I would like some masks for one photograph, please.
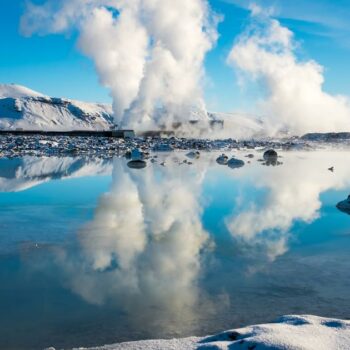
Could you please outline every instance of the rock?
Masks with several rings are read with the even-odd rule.
[[[227,165],[231,168],[240,168],[244,166],[245,164],[245,162],[239,159],[233,158],[231,158],[227,163]]]
[[[170,152],[174,151],[174,149],[171,145],[167,144],[158,144],[153,147],[153,151],[158,152]]]
[[[0,130],[0,153],[2,158],[8,158],[29,156],[84,157],[112,158],[116,156],[121,156],[125,155],[129,160],[145,160],[149,158],[157,158],[149,151],[162,152],[170,152],[176,150],[190,152],[186,154],[188,159],[197,159],[200,155],[199,150],[227,152],[233,150],[237,150],[241,148],[264,148],[274,152],[272,148],[280,148],[285,149],[291,142],[258,140],[252,141],[239,141],[231,139],[218,140],[202,139],[169,138],[153,137],[137,137],[130,139],[120,139],[113,137],[82,136],[54,135],[43,132],[23,134],[18,134]],[[218,164],[227,164],[228,157],[224,155],[217,160]],[[301,148],[305,148],[307,144],[300,142]],[[247,159],[253,156],[248,154]]]
[[[279,165],[278,160],[278,155],[276,151],[272,149],[268,149],[270,150],[265,151],[263,157],[266,163],[264,164],[270,166],[271,165],[276,166],[274,165]]]
[[[138,149],[136,148],[131,151],[131,159],[134,160],[142,160],[144,158],[143,153]]]
[[[218,164],[223,165],[227,165],[228,161],[228,156],[227,156],[224,154],[223,154],[217,158],[216,161]]]
[[[347,199],[338,203],[336,206],[338,209],[339,210],[345,213],[350,215],[350,194]]]
[[[271,160],[275,159],[277,162],[278,155],[276,151],[272,149],[268,149],[270,150],[265,151],[263,157],[265,161]]]

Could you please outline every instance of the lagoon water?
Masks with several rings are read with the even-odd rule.
[[[190,165],[182,163],[186,156],[180,152],[161,155],[157,163],[149,163],[146,169],[129,169],[125,159],[101,160],[62,158],[44,158],[0,159],[0,344],[3,349],[39,349],[51,346],[58,348],[99,345],[116,342],[152,338],[167,338],[209,334],[244,325],[267,322],[285,314],[307,314],[343,318],[350,318],[350,216],[338,210],[335,205],[346,198],[350,191],[350,152],[324,150],[308,152],[283,152],[280,166],[264,166],[259,160],[261,153],[255,151],[253,160],[243,157],[249,152],[234,153],[247,163],[243,168],[234,169],[216,164],[216,153],[204,153]],[[333,165],[334,172],[326,170]]]

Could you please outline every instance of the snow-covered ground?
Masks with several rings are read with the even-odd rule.
[[[226,331],[220,334],[201,338],[195,337],[182,339],[162,340],[154,340],[123,343],[93,348],[89,350],[190,350],[255,350],[325,350],[345,350],[350,349],[350,321],[312,316],[284,316],[274,322],[267,324],[251,326],[239,329]]]
[[[0,85],[0,129],[7,130],[23,129],[28,130],[101,130],[109,129],[113,122],[112,106],[105,104],[95,104],[60,98],[52,98],[22,86],[16,85]]]

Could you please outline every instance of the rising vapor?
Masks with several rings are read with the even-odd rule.
[[[207,118],[204,101],[202,97],[202,83],[204,72],[204,61],[206,54],[213,46],[218,38],[216,28],[218,18],[211,10],[206,0],[48,0],[42,6],[29,3],[21,21],[21,30],[26,35],[56,33],[64,33],[77,29],[79,33],[79,47],[83,53],[93,60],[102,85],[109,89],[113,100],[116,123],[124,127],[132,127],[139,130],[162,126],[170,127],[176,122],[189,121],[193,107],[200,112],[195,114],[202,118]]]
[[[239,70],[244,76],[262,83],[266,95],[259,105],[259,113],[264,114],[267,130],[272,134],[284,131],[299,134],[310,132],[325,132],[350,130],[350,103],[347,97],[330,95],[323,90],[324,77],[323,72],[323,67],[313,60],[305,61],[300,61],[296,54],[296,46],[293,33],[271,16],[271,11],[266,11],[257,6],[251,6],[251,23],[245,31],[238,39],[234,45],[228,57],[228,64]]]

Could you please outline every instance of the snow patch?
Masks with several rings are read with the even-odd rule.
[[[273,323],[251,326],[239,329],[226,331],[217,335],[200,338],[196,337],[180,339],[164,340],[154,340],[123,343],[92,348],[90,350],[167,350],[229,350],[266,350],[270,349],[277,350],[331,350],[350,349],[350,321],[341,320],[314,316],[298,316],[290,315],[281,317]]]

